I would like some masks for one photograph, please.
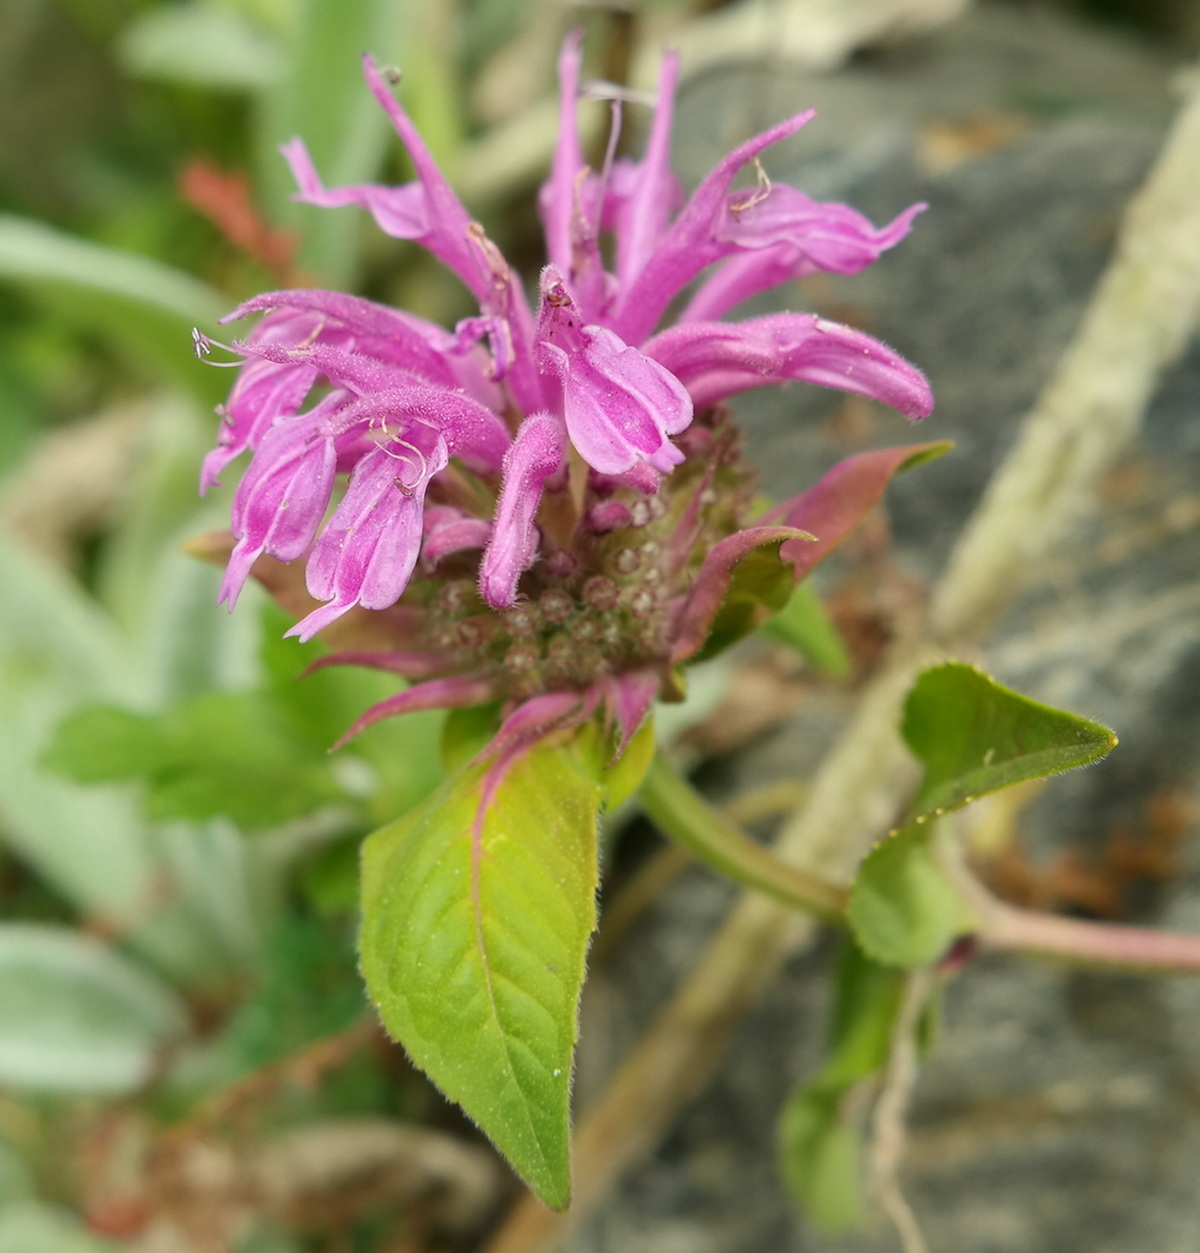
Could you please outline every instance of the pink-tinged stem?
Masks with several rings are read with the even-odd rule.
[[[1143,974],[1200,973],[1200,935],[1100,923],[1019,909],[995,898],[955,856],[942,858],[942,867],[979,920],[975,938],[982,950],[1015,952],[1084,967],[1096,967]],[[772,851],[752,841],[711,806],[696,790],[658,755],[654,758],[638,795],[649,818],[713,869],[746,887],[756,888],[795,909],[844,926],[847,890],[792,866]]]
[[[1040,956],[1077,966],[1091,966],[1136,973],[1179,973],[1200,972],[1200,935],[1100,923],[1024,910],[993,901],[979,939],[982,948]]]

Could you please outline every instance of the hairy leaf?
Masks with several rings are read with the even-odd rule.
[[[848,917],[863,950],[880,961],[912,968],[937,960],[957,935],[974,926],[972,916],[933,855],[931,841],[936,838],[930,819],[1001,788],[1087,764],[1105,755],[1117,741],[1111,731],[1093,721],[1038,703],[1007,688],[973,666],[953,661],[922,672],[906,704],[901,733],[926,770],[906,826],[886,837],[864,860],[852,888]]]
[[[1096,722],[1040,703],[1005,687],[977,668],[963,663],[951,662],[923,671],[906,703],[901,732],[912,751],[925,766],[925,774],[909,818],[917,821],[960,807],[985,794],[1019,783],[1089,764],[1106,755],[1118,742],[1112,731]]]
[[[363,973],[385,1025],[436,1083],[472,1116],[546,1203],[560,1209],[569,1201],[569,1087],[585,952],[595,922],[596,830],[602,791],[594,758],[586,759],[571,741],[537,745],[512,763],[497,781],[495,758],[464,769],[406,817],[371,835],[364,846],[361,949]]]

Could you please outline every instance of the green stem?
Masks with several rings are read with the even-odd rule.
[[[1076,967],[1090,967],[1146,974],[1200,973],[1200,936],[1089,921],[1018,909],[995,898],[955,857],[943,861],[943,868],[978,918],[977,938],[984,950],[1016,952]],[[844,926],[849,894],[845,889],[795,867],[750,839],[716,810],[660,756],[656,755],[638,793],[645,812],[661,829],[716,872],[798,910]]]
[[[762,892],[787,905],[832,922],[844,923],[847,891],[792,866],[752,840],[710,806],[662,757],[656,754],[641,786],[639,797],[646,813],[661,829],[713,869],[739,883]]]

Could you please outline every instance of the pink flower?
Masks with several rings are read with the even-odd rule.
[[[551,172],[538,200],[549,254],[534,310],[505,259],[459,201],[370,57],[363,61],[367,84],[391,120],[417,172],[409,185],[325,188],[300,139],[284,146],[302,201],[325,208],[359,205],[387,234],[422,245],[458,276],[480,308],[451,331],[370,301],[329,291],[280,291],[249,300],[226,320],[263,315],[248,337],[229,346],[242,361],[201,479],[206,489],[243,450],[252,456],[233,503],[233,548],[221,596],[231,605],[260,557],[306,563],[306,590],[318,604],[293,630],[306,639],[351,612],[407,607],[395,648],[366,660],[423,680],[362,720],[436,703],[516,700],[501,736],[505,743],[591,717],[601,706],[626,743],[654,696],[678,687],[671,669],[699,651],[738,561],[756,546],[802,542],[796,523],[746,529],[754,489],[722,402],[746,389],[802,381],[867,395],[918,419],[933,407],[922,373],[871,336],[802,312],[729,322],[716,319],[767,288],[819,271],[853,274],[903,238],[921,205],[879,229],[845,205],[820,203],[767,179],[760,160],[769,147],[806,126],[812,111],[789,118],[730,152],[682,205],[668,160],[678,58],[664,57],[648,147],[641,163],[608,160],[598,173],[585,166],[575,121],[581,62],[579,33],[567,38],[560,57],[560,132]],[[694,280],[701,280],[675,325],[659,329],[665,312]],[[760,174],[757,187],[735,191],[734,179],[751,162]],[[615,272],[607,272],[600,240],[614,235]]]

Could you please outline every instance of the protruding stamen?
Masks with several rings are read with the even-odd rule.
[[[753,164],[756,171],[756,186],[745,199],[736,201],[730,204],[730,212],[737,215],[753,207],[767,199],[772,189],[771,181],[759,159],[756,155],[753,159]]]
[[[238,360],[225,362],[219,361],[213,361],[209,359],[213,348],[218,347],[235,355],[239,355],[236,347],[224,343],[213,339],[194,327],[192,333],[193,349],[197,359],[208,365],[220,368],[240,368],[244,363],[240,356]]]

